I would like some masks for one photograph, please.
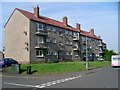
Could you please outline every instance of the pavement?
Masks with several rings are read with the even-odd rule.
[[[17,74],[3,73],[1,77],[2,77],[2,88],[30,88],[30,90],[38,90],[40,88],[118,88],[118,70],[120,69],[115,69],[111,67],[107,67],[105,68],[98,68],[93,70],[89,70],[78,72],[71,73],[57,74],[44,74],[30,75],[24,74],[26,75]]]

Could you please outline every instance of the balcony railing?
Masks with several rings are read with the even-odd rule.
[[[102,46],[101,42],[100,44],[99,42],[99,46]]]
[[[73,37],[73,41],[74,40],[78,41],[79,39],[79,37]]]
[[[44,44],[46,43],[39,43],[34,47],[37,49],[47,49],[48,47]]]
[[[86,44],[86,41],[82,41],[82,44]]]
[[[45,36],[49,34],[48,33],[47,31],[36,31],[35,34],[37,35],[41,35]]]
[[[103,53],[103,51],[101,50],[99,50],[99,53]]]
[[[79,50],[78,46],[73,46],[73,50]]]

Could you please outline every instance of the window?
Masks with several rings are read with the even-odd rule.
[[[43,24],[37,23],[36,23],[36,28],[38,33],[40,31],[38,30],[43,30]]]
[[[36,37],[37,44],[42,43],[44,43],[43,37],[39,36]]]
[[[82,41],[86,41],[86,37],[82,36]]]
[[[57,52],[53,51],[53,55],[57,55]]]
[[[72,51],[69,51],[69,55],[72,55]]]
[[[50,42],[50,38],[48,38],[47,37],[46,42]]]
[[[36,57],[43,57],[44,55],[43,56],[43,51],[41,50],[36,50]]]
[[[60,30],[59,34],[62,38],[63,34]]]
[[[79,53],[78,52],[74,52],[75,57],[76,56],[79,56]]]
[[[53,43],[56,43],[56,39],[54,37],[53,39]]]
[[[66,41],[66,45],[70,44],[68,43],[70,42]]]
[[[54,26],[52,29],[53,32],[56,32],[56,28]]]
[[[69,35],[73,36],[72,35],[72,31],[69,31]]]
[[[72,41],[70,41],[70,45],[72,45]]]
[[[47,53],[47,55],[51,55],[51,51],[48,50]]]
[[[68,34],[68,30],[65,30],[65,34]]]
[[[74,48],[78,48],[78,43],[76,41],[74,44]]]
[[[72,55],[72,51],[68,51],[67,50],[66,55]]]
[[[73,37],[76,37],[77,35],[77,33],[75,31],[73,34]]]
[[[50,26],[46,26],[46,29],[50,31],[51,29],[51,27]]]

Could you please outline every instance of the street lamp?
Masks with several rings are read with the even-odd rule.
[[[86,70],[88,70],[88,54],[87,47],[88,49],[87,44],[87,35],[86,37]]]

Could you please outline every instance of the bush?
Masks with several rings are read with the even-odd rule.
[[[112,50],[106,50],[108,49],[104,50],[104,52],[103,57],[105,61],[111,61],[111,56],[113,55],[117,55],[117,53]]]

